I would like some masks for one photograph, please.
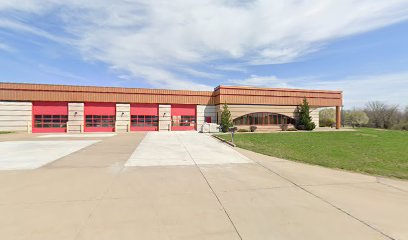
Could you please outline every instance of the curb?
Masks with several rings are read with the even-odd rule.
[[[219,137],[215,135],[210,135],[213,137],[229,145],[233,147],[235,147],[237,146],[233,143]]]

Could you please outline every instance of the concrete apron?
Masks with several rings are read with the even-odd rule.
[[[250,163],[252,161],[227,145],[221,144],[210,136],[206,134],[199,134],[196,132],[149,132],[126,163],[126,166],[169,166],[176,165],[180,166],[185,165],[221,164],[242,163]]]
[[[147,136],[138,147],[143,135],[123,134],[107,138],[101,138],[99,142],[66,156],[39,169],[27,171],[0,171],[0,236],[5,239],[193,239],[391,239],[408,239],[406,225],[408,213],[408,184],[403,181],[378,179],[374,177],[291,162],[262,155],[224,145],[204,134],[192,133],[155,133],[151,137]],[[155,163],[144,167],[150,158]]]

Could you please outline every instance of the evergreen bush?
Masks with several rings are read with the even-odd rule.
[[[304,98],[302,104],[297,107],[298,120],[296,124],[296,128],[299,130],[305,130],[309,131],[313,130],[316,126],[314,122],[312,122],[312,119],[310,115],[310,108],[308,102],[306,98]]]
[[[224,103],[223,110],[221,116],[221,122],[220,126],[223,132],[228,132],[229,128],[233,126],[231,119],[231,114],[226,103]]]

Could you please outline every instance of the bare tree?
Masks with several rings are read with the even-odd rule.
[[[392,125],[398,122],[398,105],[388,105],[382,102],[378,101],[370,101],[372,102],[368,102],[364,111],[367,115],[369,119],[368,125],[372,127],[379,128],[383,128],[388,129],[392,127]]]
[[[405,108],[403,116],[403,121],[408,121],[408,104]]]

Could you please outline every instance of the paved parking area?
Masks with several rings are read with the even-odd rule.
[[[95,143],[99,140],[93,140],[85,141],[80,141],[10,141],[0,142],[0,152],[2,153],[0,157],[0,170],[12,170],[35,169],[47,164],[58,159]]]
[[[75,134],[71,133],[67,134],[66,133],[62,133],[60,134],[48,134],[37,136],[39,138],[92,138],[111,137],[117,135],[114,133],[81,133]]]
[[[93,239],[97,240],[112,239],[223,239],[251,239],[408,239],[408,182],[339,171],[288,161],[228,147],[203,134],[191,133],[156,133],[152,134],[136,133],[85,139],[99,141],[56,160],[40,168],[32,170],[0,171],[0,235],[2,239],[76,239]],[[30,135],[10,135],[10,141],[49,141],[49,139]],[[142,166],[149,158],[156,162],[153,166]],[[55,138],[54,141],[67,141],[73,138]],[[196,153],[196,146],[202,146],[203,151]],[[2,135],[0,142],[8,142]],[[144,157],[138,158],[138,151]],[[136,162],[139,166],[129,166]],[[184,164],[185,155],[188,163]],[[79,137],[77,141],[85,141]]]

